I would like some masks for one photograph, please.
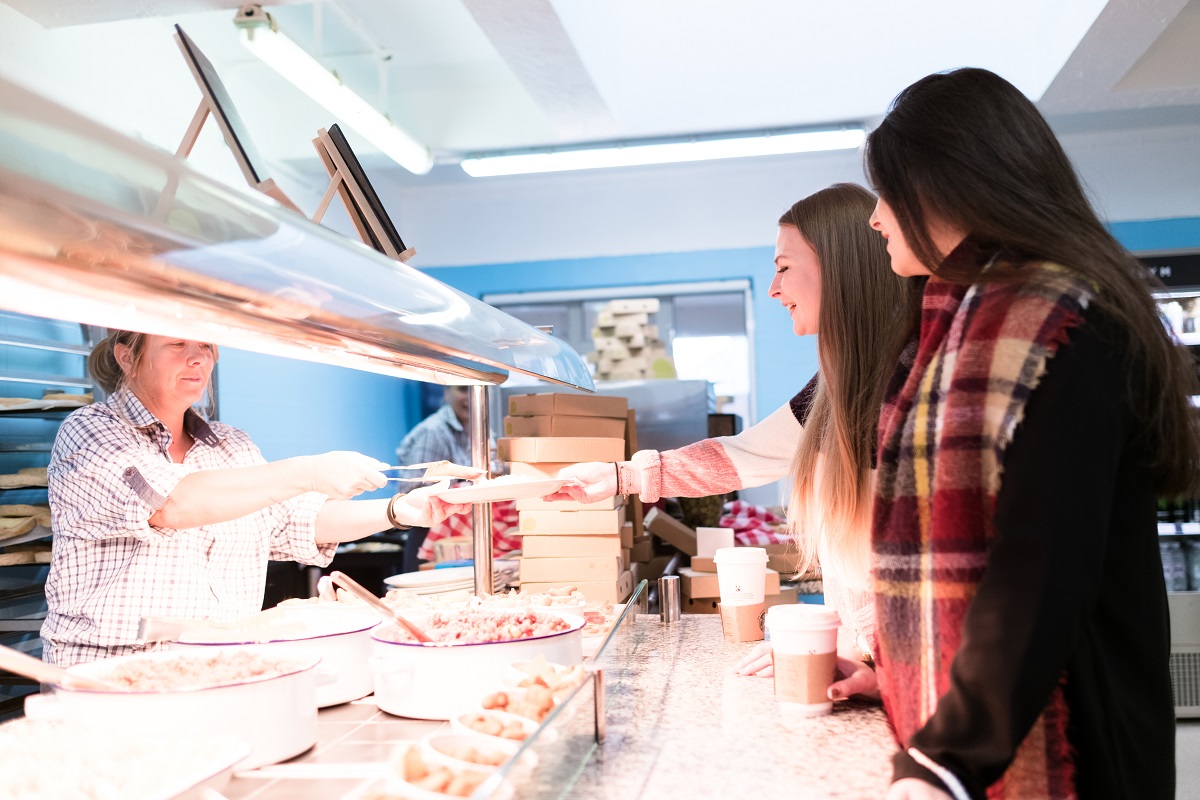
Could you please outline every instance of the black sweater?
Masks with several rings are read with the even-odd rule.
[[[1169,639],[1167,601],[1157,539],[1156,498],[1130,399],[1135,387],[1127,366],[1128,337],[1111,320],[1093,310],[1049,363],[1005,454],[992,544],[986,571],[964,622],[964,639],[952,665],[951,688],[910,745],[955,773],[973,797],[983,797],[988,786],[1003,774],[1060,675],[1064,675],[1079,798],[1175,798],[1175,723],[1168,665]],[[895,757],[895,777],[919,777],[938,785],[939,780],[902,752]]]

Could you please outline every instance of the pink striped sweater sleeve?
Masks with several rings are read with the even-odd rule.
[[[804,430],[789,404],[784,405],[759,423],[735,436],[709,439],[674,450],[660,452],[651,450],[638,451],[632,458],[632,467],[638,473],[641,499],[645,502],[654,502],[661,497],[701,497],[769,483],[786,475]]]

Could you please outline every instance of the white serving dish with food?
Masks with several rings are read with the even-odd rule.
[[[229,783],[235,765],[245,758],[251,747],[240,739],[224,736],[210,737],[122,735],[109,728],[68,722],[19,719],[0,724],[0,774],[4,775],[1,795],[8,800],[43,800],[47,798],[120,798],[124,800],[202,800],[206,789],[217,793]]]
[[[322,659],[318,667],[317,705],[322,708],[352,701],[370,694],[374,688],[374,679],[369,667],[372,650],[371,630],[379,624],[379,617],[363,604],[332,603],[280,606],[281,614],[272,618],[271,623],[257,626],[198,629],[185,632],[171,648],[183,652],[205,652],[213,647],[237,646],[274,656],[286,658],[293,653],[318,653]]]
[[[525,717],[501,711],[483,709],[481,708],[463,713],[451,719],[451,728],[456,732],[478,736],[488,739],[495,739],[519,743],[532,736],[539,726],[537,722]],[[553,742],[556,738],[555,731],[547,730],[538,735],[541,742]]]
[[[440,800],[469,797],[494,775],[495,768],[456,767],[440,762],[427,762],[419,745],[404,744],[397,748],[390,760],[390,774],[385,778],[371,783],[346,798],[346,800]],[[497,786],[488,796],[494,800],[509,800],[514,796],[513,784],[496,776]]]
[[[238,770],[250,769],[290,758],[310,748],[317,740],[316,667],[320,660],[319,654],[294,652],[278,657],[240,648],[211,648],[202,653],[160,652],[116,657],[70,667],[67,674],[115,682],[127,690],[102,691],[57,687],[51,693],[26,697],[25,716],[37,720],[58,720],[88,724],[123,735],[211,737],[228,736],[247,741],[251,751],[236,765]]]
[[[434,641],[421,644],[395,626],[383,625],[373,631],[374,654],[370,664],[375,675],[375,700],[382,710],[395,715],[415,718],[446,720],[477,707],[482,696],[500,684],[502,676],[512,662],[532,659],[540,654],[554,663],[573,665],[582,661],[582,618],[522,610],[476,609],[457,611],[415,612],[404,615]]]

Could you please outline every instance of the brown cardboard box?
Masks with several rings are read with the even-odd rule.
[[[638,581],[643,580],[653,582],[663,575],[665,569],[671,560],[671,556],[653,556],[648,562],[642,562],[634,561],[630,568],[636,570],[636,576]]]
[[[635,495],[630,497],[627,506],[628,517],[634,526],[634,541],[645,538],[643,505],[639,498]]]
[[[765,547],[768,557],[768,567],[784,574],[794,574],[799,570],[801,559],[800,551],[795,543],[786,543],[770,544]]]
[[[524,416],[557,414],[606,417],[625,419],[628,409],[627,398],[592,395],[554,393],[515,395],[509,398],[508,414],[512,416]]]
[[[715,614],[719,613],[719,597],[707,598],[693,598],[681,592],[682,608],[682,613],[692,613]],[[768,608],[777,605],[797,602],[797,594],[795,586],[784,587],[780,594],[765,594],[764,605]]]
[[[681,581],[681,593],[693,597],[708,597],[715,598],[720,596],[717,574],[713,573],[699,572],[689,567],[680,567],[678,571]],[[779,573],[767,568],[765,595],[776,594],[780,592],[780,582]]]
[[[626,429],[626,420],[591,416],[563,415],[550,415],[524,416],[504,416],[504,435],[508,437],[542,436],[555,437],[589,437],[624,438]]]
[[[658,536],[688,555],[693,556],[697,555],[697,545],[695,533],[692,529],[671,517],[658,508],[653,508],[645,515],[645,527],[652,533]]]
[[[534,477],[557,478],[559,471],[566,467],[571,466],[576,462],[557,462],[531,463],[519,461],[509,462],[509,474],[521,476]]]
[[[515,506],[518,511],[529,510],[548,510],[569,511],[592,510],[613,510],[623,506],[619,495],[592,503],[581,503],[573,500],[547,501],[541,498],[520,498],[515,501]]]
[[[520,562],[520,575],[522,583],[531,582],[549,582],[558,581],[564,583],[617,580],[622,573],[621,558],[617,556],[536,558],[522,558]]]
[[[616,299],[608,301],[603,308],[615,315],[650,313],[655,313],[659,311],[660,304],[658,298],[632,298],[628,299]]]
[[[525,536],[569,533],[574,534],[584,534],[619,535],[624,521],[622,508],[607,510],[562,511],[537,509],[519,512],[519,532]]]
[[[626,459],[630,459],[638,450],[638,444],[636,420],[636,413],[634,409],[629,409],[627,413],[626,426],[624,437],[626,441]]]
[[[619,535],[559,535],[539,536],[535,535],[522,538],[522,554],[528,558],[547,558],[570,557],[605,556],[612,557],[621,554],[623,548]]]
[[[627,521],[622,524],[620,534],[623,548],[632,548],[635,541],[633,522]]]
[[[690,567],[694,572],[703,573],[716,573],[716,566],[713,558],[697,557],[691,558]]]
[[[631,549],[631,560],[634,562],[649,562],[653,556],[653,546],[651,540],[647,538],[636,542]]]
[[[631,565],[631,550],[627,548],[621,548],[621,562],[623,570],[629,570]]]
[[[617,580],[566,582],[557,581],[551,582],[522,582],[521,589],[531,593],[544,592],[553,588],[558,588],[569,585],[582,592],[589,602],[623,602],[632,594],[633,585],[632,574],[627,571],[622,573]]]
[[[498,447],[501,459],[505,461],[538,463],[557,462],[620,461],[623,457],[625,445],[623,438],[585,437],[513,437],[498,439]]]

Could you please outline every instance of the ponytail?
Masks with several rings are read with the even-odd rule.
[[[114,349],[117,344],[125,345],[130,349],[135,365],[139,363],[143,354],[146,338],[144,333],[121,330],[111,330],[107,336],[94,347],[88,359],[88,370],[93,379],[107,394],[111,394],[126,383],[127,377],[116,359]]]

